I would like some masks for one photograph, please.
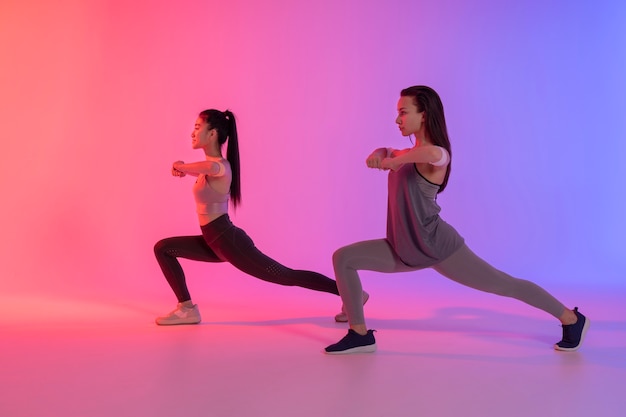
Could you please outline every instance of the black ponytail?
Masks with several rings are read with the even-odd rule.
[[[230,194],[231,203],[235,209],[241,202],[240,175],[240,164],[239,157],[238,138],[235,117],[231,111],[227,110],[223,112],[215,109],[211,109],[201,112],[199,115],[206,123],[217,130],[218,136],[218,142],[221,147],[228,139],[226,158],[231,166],[232,176]]]
[[[233,208],[235,208],[240,204],[241,200],[240,175],[240,165],[238,141],[238,137],[235,118],[234,114],[227,109],[224,114],[228,120],[228,131],[227,158],[230,164],[232,173],[231,191],[230,191]]]

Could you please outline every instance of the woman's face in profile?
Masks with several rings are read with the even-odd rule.
[[[216,132],[208,124],[203,118],[198,117],[194,125],[194,128],[191,134],[192,142],[192,149],[198,149],[205,148],[210,142],[211,136]]]
[[[424,112],[419,112],[417,107],[413,101],[413,97],[404,96],[399,99],[397,106],[398,114],[396,121],[403,136],[408,136],[417,132],[422,128],[424,120]]]

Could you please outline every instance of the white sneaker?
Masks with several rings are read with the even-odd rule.
[[[336,315],[335,316],[334,318],[336,322],[346,322],[348,321],[348,317],[343,304],[342,306],[342,311]],[[367,292],[363,291],[363,305],[365,305],[369,298],[369,294]]]
[[[155,320],[156,324],[161,325],[169,325],[192,324],[196,324],[201,322],[201,316],[197,305],[195,304],[191,307],[186,307],[181,304],[183,303],[178,303],[177,308],[166,315],[167,316],[157,317]]]

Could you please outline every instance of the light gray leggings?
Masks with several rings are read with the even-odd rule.
[[[469,287],[494,294],[515,298],[559,318],[566,309],[564,305],[539,286],[529,281],[516,278],[496,269],[473,253],[467,246],[463,245],[460,249],[440,263],[431,267],[449,279]],[[343,302],[351,325],[365,324],[362,301],[362,287],[357,270],[366,270],[389,273],[415,271],[425,268],[417,266],[412,267],[403,263],[385,238],[354,243],[339,249],[333,254],[333,262],[337,284]]]

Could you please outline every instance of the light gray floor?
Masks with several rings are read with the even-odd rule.
[[[424,283],[417,295],[411,286],[396,282],[391,289],[370,285],[372,296],[366,310],[370,328],[377,329],[378,353],[332,357],[321,353],[322,348],[343,336],[347,327],[330,320],[339,307],[338,299],[324,294],[260,284],[242,298],[234,288],[196,298],[205,320],[198,326],[157,327],[151,320],[172,307],[171,296],[128,302],[70,300],[51,297],[0,296],[1,355],[0,360],[0,417],[221,416],[466,416],[626,416],[626,291],[604,290],[572,290],[566,297],[586,300],[580,309],[593,320],[584,348],[574,353],[553,352],[552,344],[561,337],[558,323],[546,315],[517,302],[445,284]]]

